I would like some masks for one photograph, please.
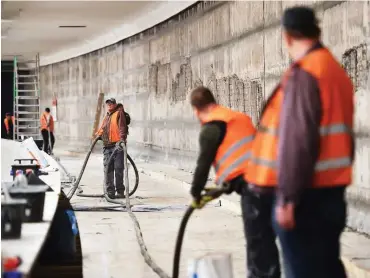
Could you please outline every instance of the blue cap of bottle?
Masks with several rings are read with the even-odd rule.
[[[3,277],[6,278],[22,278],[22,273],[18,271],[10,271],[8,272],[4,272]]]

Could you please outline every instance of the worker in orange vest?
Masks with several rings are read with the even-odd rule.
[[[45,110],[42,114],[40,118],[41,132],[43,139],[43,151],[51,155],[51,151],[54,147],[55,140],[54,133],[54,121],[49,108],[45,108]],[[49,146],[49,134],[50,132],[50,136],[51,146]]]
[[[283,17],[283,36],[290,55],[293,61],[280,83],[270,97],[262,113],[260,124],[252,149],[252,155],[246,174],[246,179],[258,194],[268,194],[276,188],[276,201],[273,211],[273,227],[279,238],[283,253],[287,278],[325,278],[329,277],[342,278],[347,277],[340,257],[339,239],[346,223],[346,211],[345,190],[352,180],[352,166],[354,158],[353,120],[354,116],[354,91],[350,78],[332,54],[320,41],[320,29],[313,10],[305,7],[294,7],[285,10]],[[271,221],[267,215],[266,222]]]
[[[104,168],[108,167],[108,174],[104,181],[104,185],[106,188],[108,197],[112,199],[115,198],[123,198],[125,195],[125,187],[123,183],[124,159],[123,150],[117,150],[110,164],[108,166],[108,162],[115,148],[116,143],[121,141],[126,142],[127,136],[127,130],[126,118],[123,106],[121,103],[117,103],[114,98],[111,98],[106,101],[107,113],[96,135],[101,137],[104,145],[103,152],[104,157],[103,162]],[[114,177],[116,182],[114,187]]]
[[[244,224],[246,224],[248,217],[256,217],[252,213],[246,214],[249,198],[249,192],[245,181],[243,175],[247,166],[254,137],[256,132],[250,117],[243,113],[237,112],[217,104],[212,92],[207,87],[198,87],[192,91],[190,102],[196,116],[202,125],[199,137],[200,150],[190,192],[194,200],[195,204],[199,203],[201,193],[205,186],[212,164],[216,173],[215,183],[219,185],[226,184],[232,189],[227,193],[235,191],[241,195],[241,203],[242,207]],[[253,227],[247,227],[244,225],[247,244],[247,257],[248,277],[278,278],[280,274],[279,261],[277,255],[270,260],[271,254],[269,249],[264,248],[264,236],[260,241],[259,234],[261,232]],[[259,276],[262,272],[264,276]],[[257,241],[252,239],[257,238]]]
[[[4,120],[4,123],[6,131],[6,138],[9,139],[13,139],[13,132],[14,120],[14,116],[11,116],[11,113],[6,113],[6,116]]]

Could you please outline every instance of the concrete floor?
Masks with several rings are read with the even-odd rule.
[[[126,212],[102,212],[76,212],[81,235],[84,261],[84,277],[93,278],[117,278],[121,277],[134,278],[148,278],[157,276],[145,263],[138,246],[132,221]],[[174,185],[169,182],[161,182],[140,173],[140,186],[132,198],[132,204],[155,205],[173,205],[174,209],[152,212],[139,212],[135,213],[140,223],[145,242],[150,253],[160,267],[164,269],[168,274],[172,274],[172,264],[175,241],[180,222],[185,209],[185,205],[190,202],[189,193],[182,188]],[[193,215],[188,225],[183,247],[180,277],[187,277],[188,259],[202,255],[209,252],[232,252],[234,273],[234,278],[245,277],[245,245],[241,217],[214,203]],[[100,193],[102,189],[103,171],[101,155],[92,155],[81,182],[84,186],[84,193]],[[61,161],[71,174],[77,175],[83,162],[82,158],[61,157]],[[73,197],[71,203],[80,205],[93,204],[105,204],[105,200]]]

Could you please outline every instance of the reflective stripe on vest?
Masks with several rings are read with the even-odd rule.
[[[219,170],[221,164],[225,162],[236,150],[249,143],[254,140],[254,135],[252,135],[250,136],[244,137],[244,138],[234,143],[222,157],[216,163],[214,167],[216,172]]]
[[[223,183],[230,173],[240,166],[242,164],[249,160],[251,156],[251,152],[249,151],[248,151],[237,159],[229,166],[228,166],[216,181],[216,184],[219,185]]]
[[[334,125],[322,126],[320,127],[319,132],[321,136],[331,135],[345,133],[352,135],[352,131],[351,128],[344,124],[332,124]],[[278,133],[276,128],[268,128],[264,126],[260,126],[258,131],[272,135],[278,136]]]
[[[336,158],[335,159],[323,160],[316,162],[315,168],[316,172],[342,168],[344,167],[348,167],[352,165],[352,159],[349,155],[344,157]],[[332,124],[334,125],[322,126],[320,127],[319,132],[322,137],[330,135],[336,135],[345,134],[352,135],[352,131],[351,128],[344,124]],[[277,162],[273,160],[269,160],[253,157],[251,157],[251,161],[257,165],[259,165],[275,169],[277,168]],[[260,132],[275,136],[278,136],[278,132],[276,128],[269,128],[261,125],[259,128]]]

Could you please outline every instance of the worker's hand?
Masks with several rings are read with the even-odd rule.
[[[280,227],[286,230],[290,230],[294,228],[295,226],[295,215],[294,213],[295,209],[295,205],[292,203],[287,203],[285,204],[277,204],[275,208],[275,216],[276,220]]]
[[[201,199],[199,198],[193,198],[191,205],[193,208],[198,209],[202,208],[203,206],[201,203]]]

